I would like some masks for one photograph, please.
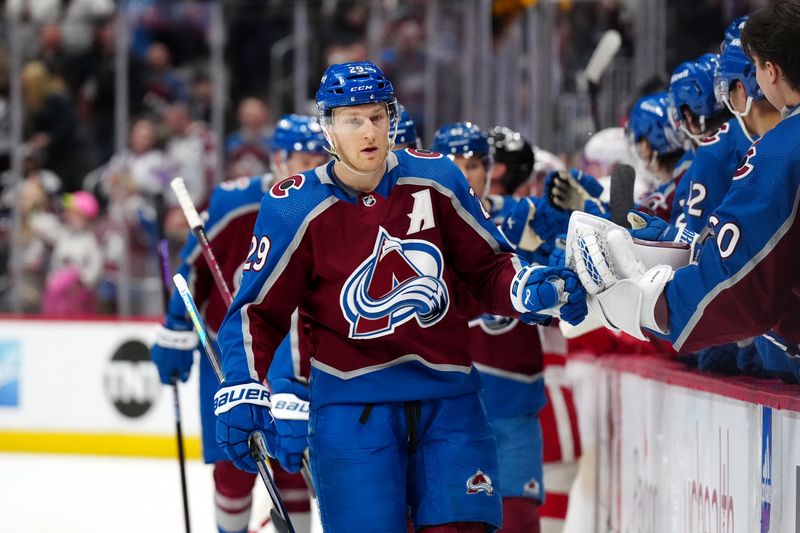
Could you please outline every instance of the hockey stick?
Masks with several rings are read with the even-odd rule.
[[[257,431],[250,435],[249,442],[250,454],[257,466],[259,474],[266,487],[273,505],[270,514],[276,529],[280,533],[295,533],[285,506],[267,466],[267,460],[268,454],[262,433]],[[221,366],[219,357],[207,333],[206,327],[199,313],[185,279],[181,274],[177,274],[172,278],[178,290],[209,360],[220,383],[224,383],[225,379]]]
[[[168,242],[164,235],[164,218],[165,208],[163,194],[159,193],[155,196],[157,255],[159,261],[161,276],[162,294],[166,314],[170,295],[170,275]],[[191,533],[188,499],[188,491],[186,478],[185,455],[184,442],[182,428],[182,421],[177,381],[177,376],[172,375],[170,386],[173,396],[173,408],[175,421],[178,456],[182,494],[182,500],[186,533]]]
[[[212,273],[215,284],[220,292],[227,306],[231,306],[233,299],[232,295],[224,279],[204,229],[204,224],[189,194],[184,181],[182,177],[175,177],[170,184],[178,200],[185,217],[190,226],[192,232],[196,237],[201,247],[201,251]],[[307,454],[303,454],[301,472],[312,497],[316,497],[310,472],[310,468]]]
[[[633,206],[633,194],[635,179],[635,171],[632,166],[624,164],[618,164],[612,171],[610,186],[610,209],[612,218],[612,222],[626,228],[630,228],[627,218],[627,213]]]
[[[592,54],[584,72],[588,83],[588,89],[590,101],[590,106],[592,119],[595,132],[600,130],[600,122],[598,100],[600,88],[600,83],[602,76],[621,47],[621,37],[618,31],[611,29],[605,32],[601,38]]]
[[[222,295],[226,305],[230,306],[233,300],[231,293],[224,279],[220,268],[213,254],[205,231],[203,222],[197,211],[185,185],[183,178],[177,177],[171,181],[170,185],[175,193],[192,232],[197,239],[201,247],[201,251],[208,265],[215,283]]]

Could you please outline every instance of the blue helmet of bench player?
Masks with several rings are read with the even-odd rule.
[[[417,148],[421,148],[421,142],[417,131],[415,122],[404,106],[398,104],[398,121],[395,140],[395,144],[398,145],[402,144]]]
[[[488,133],[488,139],[492,152],[494,163],[503,163],[506,167],[506,172],[500,179],[504,190],[507,194],[511,194],[522,184],[529,179],[534,169],[535,157],[532,145],[519,133],[506,127],[496,126]]]
[[[670,118],[674,126],[682,130],[687,135],[699,143],[706,129],[706,120],[723,110],[723,105],[717,101],[714,92],[714,74],[719,62],[719,56],[715,54],[705,54],[696,60],[684,62],[674,70],[670,82],[669,93],[674,106]],[[696,119],[701,131],[701,134],[693,134],[683,118],[683,110],[687,108]]]
[[[453,159],[457,156],[462,156],[466,158],[477,156],[481,158],[487,167],[491,165],[491,154],[487,136],[477,125],[470,122],[457,122],[444,125],[439,128],[435,134],[431,150],[444,154]]]
[[[727,48],[734,39],[739,39],[740,37],[742,28],[749,17],[749,15],[744,15],[731,22],[725,30],[724,34],[724,38],[720,46],[720,54],[724,53]]]
[[[655,155],[663,155],[673,153],[684,148],[682,138],[678,130],[675,130],[668,117],[669,98],[667,93],[662,92],[640,98],[634,105],[629,115],[626,131],[629,143],[635,148],[642,139],[646,139]]]
[[[737,119],[742,127],[742,130],[752,143],[753,140],[743,122],[742,117],[749,115],[753,100],[764,100],[765,96],[757,82],[755,65],[747,56],[741,47],[739,37],[733,39],[721,56],[719,66],[715,75],[715,93],[718,100],[724,104]],[[745,111],[738,111],[733,107],[730,96],[736,82],[741,83],[746,95]]]
[[[333,113],[336,108],[376,103],[384,103],[391,123],[388,150],[392,149],[397,131],[397,103],[393,86],[376,65],[367,61],[331,65],[323,75],[316,96],[316,103],[322,128],[329,145],[327,149],[332,156],[343,163],[351,171],[358,174],[364,174],[342,159],[337,150],[329,129],[333,123]]]
[[[271,143],[272,150],[276,151],[281,150],[288,154],[296,152],[326,153],[325,148],[326,141],[317,117],[293,114],[288,114],[282,116],[277,122]]]

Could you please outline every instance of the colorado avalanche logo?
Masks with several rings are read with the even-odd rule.
[[[340,296],[340,303],[345,317],[350,324],[350,339],[375,338],[390,334],[400,325],[414,318],[421,327],[428,327],[436,323],[446,314],[449,304],[448,290],[442,278],[444,267],[442,254],[438,248],[428,241],[409,239],[403,240],[392,237],[385,229],[380,227],[372,255],[361,264],[345,283]]]
[[[483,492],[490,496],[494,495],[494,489],[492,485],[492,481],[490,477],[479,469],[474,475],[467,479],[466,484],[467,494],[478,494],[479,492]]]
[[[516,326],[519,321],[513,318],[490,314],[484,314],[474,321],[486,333],[490,335],[501,335],[508,332]],[[473,321],[470,321],[470,326],[473,326]]]

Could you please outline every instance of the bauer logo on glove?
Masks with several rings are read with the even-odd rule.
[[[256,404],[270,407],[270,395],[268,390],[264,386],[257,383],[248,383],[240,385],[235,385],[222,388],[215,394],[214,401],[214,412],[217,414],[228,411],[237,405],[244,403]]]

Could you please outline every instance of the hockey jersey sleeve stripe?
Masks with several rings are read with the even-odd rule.
[[[676,350],[680,351],[682,347],[691,334],[698,323],[702,318],[707,306],[723,291],[734,286],[749,274],[762,260],[768,256],[780,241],[792,227],[795,222],[800,198],[800,189],[798,189],[794,199],[792,211],[790,215],[767,242],[762,249],[740,268],[738,272],[720,282],[700,300],[694,312],[673,344]]]
[[[544,371],[531,375],[515,372],[498,368],[475,362],[474,365],[482,374],[486,374],[523,383],[530,384],[535,382],[544,378]]]
[[[301,365],[300,360],[301,356],[299,346],[299,337],[298,328],[301,327],[299,320],[299,313],[296,309],[291,318],[291,325],[289,334],[290,344],[290,349],[292,368],[293,373],[292,378],[301,378]]]
[[[418,354],[407,354],[396,358],[391,361],[377,365],[369,366],[350,371],[342,371],[314,359],[311,360],[311,366],[326,373],[343,380],[347,380],[359,377],[367,374],[410,362],[414,361],[434,370],[446,372],[459,372],[465,374],[469,374],[473,371],[471,366],[466,366],[450,364],[436,364],[428,361]]]
[[[262,287],[255,300],[242,306],[240,314],[245,355],[251,379],[259,380],[255,365],[255,358],[253,350],[253,341],[250,329],[250,320],[249,311],[252,307],[261,305],[269,292],[286,269],[294,253],[300,245],[305,235],[309,225],[314,219],[339,200],[332,196],[326,198],[311,210],[299,226],[292,240],[283,251]]]

